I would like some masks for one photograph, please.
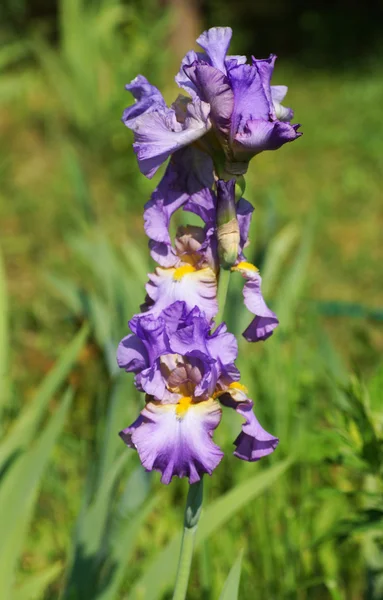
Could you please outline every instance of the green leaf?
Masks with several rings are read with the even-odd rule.
[[[111,541],[111,549],[109,561],[112,568],[110,578],[97,596],[96,600],[115,600],[118,596],[118,592],[123,582],[127,566],[131,558],[137,538],[145,521],[159,502],[159,497],[155,496],[137,513],[123,520],[119,521],[115,527],[115,531]]]
[[[281,273],[283,266],[290,254],[299,237],[299,230],[296,224],[290,223],[274,236],[269,244],[268,244],[265,262],[262,268],[262,290],[264,295],[267,296],[272,292],[280,278]]]
[[[35,575],[29,576],[26,582],[15,590],[11,600],[40,600],[44,597],[44,593],[46,589],[57,577],[62,570],[62,566],[61,563],[56,563],[42,572]]]
[[[67,390],[61,404],[49,421],[46,427],[33,446],[26,452],[20,455],[11,463],[1,479],[0,496],[0,538],[2,542],[0,546],[0,598],[11,598],[16,568],[24,542],[24,538],[27,530],[37,496],[38,488],[43,472],[49,461],[51,450],[63,426],[72,397],[72,390]]]
[[[4,404],[7,400],[8,395],[7,374],[7,363],[8,341],[8,328],[7,324],[8,316],[8,309],[6,285],[5,271],[1,254],[0,255],[0,415]]]
[[[237,559],[233,565],[231,569],[220,596],[218,600],[238,600],[239,588],[241,572],[242,561],[243,555],[243,550],[241,550],[239,555]]]
[[[146,498],[147,488],[143,490],[136,478],[130,478],[128,484],[130,488],[130,500],[138,493],[138,501],[130,511],[120,503],[116,511],[116,484],[123,468],[134,454],[126,450],[117,433],[126,414],[126,398],[132,385],[125,377],[118,377],[109,396],[107,418],[100,451],[97,455],[97,475],[95,485],[86,489],[83,507],[78,518],[73,544],[72,557],[63,596],[71,599],[88,597],[97,598],[100,593],[105,598],[119,588],[125,572],[126,565],[134,548],[135,539],[141,523],[151,511],[154,505],[150,505],[137,515],[136,511]],[[100,576],[101,567],[105,562],[105,566]],[[146,475],[141,468],[139,474]],[[92,463],[91,470],[95,469]]]
[[[105,543],[104,537],[111,504],[113,499],[112,494],[117,478],[126,461],[127,455],[123,453],[110,470],[107,477],[103,483],[96,491],[93,502],[89,504],[84,503],[77,522],[73,545],[73,554],[70,566],[70,570],[67,576],[67,582],[63,591],[63,598],[72,599],[86,597],[94,597],[94,591],[97,586],[97,580],[99,568],[99,553]]]
[[[12,454],[24,447],[28,446],[35,435],[49,402],[64,382],[84,345],[89,329],[85,324],[72,342],[68,345],[55,365],[45,378],[30,404],[29,404],[15,423],[8,434],[0,445],[0,465],[10,458]]]
[[[307,225],[293,263],[278,287],[278,293],[275,304],[275,311],[284,330],[286,330],[293,324],[298,301],[300,300],[306,277],[306,273],[309,261],[313,240],[313,225],[310,221]]]
[[[257,474],[250,479],[240,484],[210,505],[202,514],[196,537],[196,547],[200,546],[208,537],[218,530],[234,515],[249,502],[261,494],[277,480],[292,465],[293,459],[288,459]],[[129,596],[129,600],[158,600],[166,588],[171,585],[174,580],[176,572],[181,539],[181,522],[180,531],[151,563],[146,570],[144,574],[135,585]]]

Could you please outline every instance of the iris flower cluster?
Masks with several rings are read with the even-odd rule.
[[[189,96],[181,95],[168,108],[159,90],[140,75],[125,87],[134,97],[135,103],[124,111],[122,121],[134,134],[134,149],[141,172],[150,179],[162,164],[169,159],[164,175],[144,209],[144,222],[151,255],[157,265],[146,286],[146,298],[139,313],[129,321],[131,333],[120,342],[117,354],[118,365],[135,376],[135,387],[145,394],[145,406],[135,422],[119,434],[128,446],[136,449],[144,468],[161,472],[161,482],[168,484],[173,476],[188,477],[190,483],[196,483],[206,473],[211,474],[223,458],[223,451],[213,442],[213,434],[220,422],[223,406],[235,410],[244,420],[241,431],[235,441],[235,457],[253,462],[273,452],[279,440],[265,431],[257,420],[246,388],[240,381],[240,374],[235,364],[238,348],[235,336],[228,332],[225,323],[218,323],[218,287],[224,271],[238,272],[244,279],[243,296],[245,305],[253,317],[243,334],[247,341],[255,342],[269,338],[278,324],[278,318],[263,300],[259,270],[245,258],[245,253],[253,207],[243,196],[245,175],[251,158],[263,150],[274,150],[299,137],[298,126],[290,124],[294,112],[281,104],[287,91],[286,86],[272,86],[270,82],[276,57],[247,62],[246,56],[227,55],[232,32],[230,28],[217,27],[204,32],[197,40],[204,52],[188,51],[174,80]],[[180,208],[201,218],[201,226],[181,226],[172,240],[169,230],[172,215]]]

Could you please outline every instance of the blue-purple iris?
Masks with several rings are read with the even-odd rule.
[[[136,103],[125,110],[121,120],[134,132],[134,146],[140,169],[148,177],[152,177],[161,164],[170,156],[186,146],[193,146],[212,157],[217,170],[224,167],[227,172],[236,175],[246,173],[250,158],[265,150],[275,150],[300,136],[299,125],[290,125],[294,112],[281,104],[287,92],[287,86],[272,86],[271,82],[276,56],[272,55],[266,59],[252,59],[249,65],[245,56],[233,56],[227,55],[232,33],[230,27],[217,27],[204,32],[196,41],[205,52],[189,51],[182,61],[180,70],[176,77],[176,82],[189,96],[179,96],[169,109],[159,90],[140,75],[125,87],[136,98]]]
[[[223,451],[212,441],[213,433],[221,419],[222,405],[232,408],[245,418],[242,430],[234,442],[236,449],[234,454],[244,460],[255,461],[272,452],[278,444],[278,439],[269,434],[261,427],[252,410],[253,405],[244,386],[239,383],[239,373],[234,363],[237,356],[237,343],[235,337],[227,331],[224,323],[211,334],[211,325],[197,307],[188,313],[185,302],[176,302],[165,310],[159,318],[148,315],[135,317],[129,324],[134,333],[121,340],[117,354],[118,365],[127,371],[135,373],[135,384],[138,389],[146,393],[145,406],[134,423],[119,434],[128,446],[137,449],[143,466],[148,470],[158,470],[162,475],[162,482],[168,484],[173,476],[188,477],[191,484],[197,482],[204,473],[212,473],[223,457]]]
[[[134,375],[135,386],[145,395],[145,406],[135,422],[120,433],[126,445],[137,450],[144,468],[161,472],[161,482],[168,484],[174,476],[189,478],[190,483],[196,482],[206,473],[211,474],[223,457],[223,451],[213,442],[213,433],[221,421],[222,406],[234,409],[245,420],[234,444],[236,457],[253,462],[274,451],[279,440],[262,429],[253,412],[253,403],[240,381],[240,373],[235,365],[238,349],[236,340],[223,323],[216,322],[219,309],[218,290],[224,270],[241,274],[245,281],[243,289],[244,304],[253,316],[243,335],[248,342],[255,342],[269,338],[279,323],[276,315],[266,304],[261,292],[261,278],[257,269],[245,256],[253,207],[243,198],[244,178],[250,159],[263,150],[273,150],[300,136],[297,125],[291,125],[293,111],[281,105],[288,88],[270,85],[276,56],[263,60],[253,59],[248,65],[246,57],[227,55],[232,32],[230,28],[211,28],[196,40],[204,52],[189,52],[183,60],[175,82],[189,94],[177,98],[171,107],[167,106],[159,90],[140,75],[125,87],[135,97],[135,104],[124,110],[123,123],[134,132],[134,148],[141,172],[150,178],[164,162],[169,160],[163,176],[144,209],[144,224],[152,257],[157,264],[146,285],[146,297],[140,311],[128,323],[132,332],[121,341],[117,354],[118,366]],[[200,224],[180,226],[172,239],[170,225],[173,214],[180,208],[199,217]]]
[[[174,244],[171,243],[167,213],[170,207],[152,203],[145,211],[145,229],[149,237],[155,235],[156,239],[150,241],[151,255],[159,265],[153,273],[149,275],[149,281],[146,287],[147,299],[142,309],[155,316],[159,316],[165,307],[178,300],[185,301],[189,311],[198,306],[210,321],[218,314],[217,291],[219,276],[219,262],[217,250],[217,205],[231,202],[234,207],[238,224],[239,236],[238,250],[232,270],[241,274],[246,281],[243,291],[245,305],[255,317],[245,331],[244,336],[248,341],[253,342],[267,339],[278,325],[278,319],[272,310],[267,307],[261,292],[261,278],[257,268],[246,260],[244,249],[249,242],[248,235],[253,209],[252,205],[243,198],[236,202],[234,196],[234,180],[227,181],[217,180],[217,193],[207,189],[188,199],[183,206],[184,210],[199,215],[205,227],[180,227],[177,233]]]

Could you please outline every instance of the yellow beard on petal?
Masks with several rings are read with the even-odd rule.
[[[218,398],[226,393],[230,393],[231,390],[241,392],[246,395],[248,393],[248,389],[242,384],[238,382],[232,382],[224,389],[219,389],[214,392],[213,397],[214,399]]]
[[[184,276],[188,274],[196,272],[196,268],[189,264],[187,264],[182,266],[175,269],[173,275],[173,280],[178,281],[180,281]]]
[[[192,397],[188,396],[183,396],[178,402],[175,409],[176,414],[178,418],[183,418],[190,407],[192,403]]]
[[[246,261],[241,261],[243,262],[237,263],[239,264],[231,268],[234,270],[240,270],[238,271],[244,270],[248,270],[258,272],[258,268],[253,265],[253,264]]]
[[[234,389],[236,389],[242,391],[247,394],[248,392],[248,390],[245,385],[242,384],[238,382],[232,382],[231,384],[230,382],[229,388]]]

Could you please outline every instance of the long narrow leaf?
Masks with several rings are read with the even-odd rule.
[[[241,569],[242,563],[243,551],[242,549],[237,559],[233,565],[228,576],[221,594],[220,595],[219,600],[238,600],[240,579],[241,575]]]
[[[262,285],[263,293],[267,296],[275,287],[279,279],[284,265],[299,237],[299,231],[296,225],[291,223],[286,226],[277,234],[272,239],[267,248],[267,255],[262,270],[262,276],[263,280]]]
[[[3,476],[0,491],[0,538],[2,542],[0,546],[0,598],[11,598],[16,568],[24,541],[25,536],[36,499],[41,476],[49,461],[51,450],[63,426],[72,397],[72,391],[68,389],[59,408],[50,419],[43,432],[34,445],[32,449],[19,456]]]
[[[119,532],[112,541],[112,546],[110,554],[110,561],[112,569],[110,578],[101,591],[97,596],[97,600],[115,600],[122,584],[127,567],[132,555],[138,535],[144,522],[158,504],[159,498],[155,496],[136,514],[124,522],[119,522]]]
[[[292,463],[292,459],[288,459],[260,473],[245,482],[240,484],[210,505],[202,515],[197,533],[196,543],[197,547],[212,534],[216,531],[245,505],[263,492],[279,478],[289,467]],[[176,572],[181,536],[181,532],[176,534],[166,547],[154,560],[149,566],[142,577],[135,585],[128,600],[156,600],[160,598],[164,590],[173,582]]]
[[[7,320],[8,316],[7,313],[8,311],[5,272],[2,257],[0,253],[0,415],[4,404],[7,400],[8,393],[7,386],[7,357],[8,339]]]
[[[44,596],[45,589],[57,578],[62,569],[62,565],[60,563],[56,563],[42,572],[29,577],[26,583],[16,589],[12,597],[12,600],[41,600]]]
[[[0,464],[9,459],[13,453],[19,449],[29,445],[35,435],[48,403],[64,382],[77,358],[86,340],[89,330],[88,326],[84,325],[73,341],[69,344],[62,354],[59,360],[45,378],[36,394],[31,402],[16,422],[0,446]]]

